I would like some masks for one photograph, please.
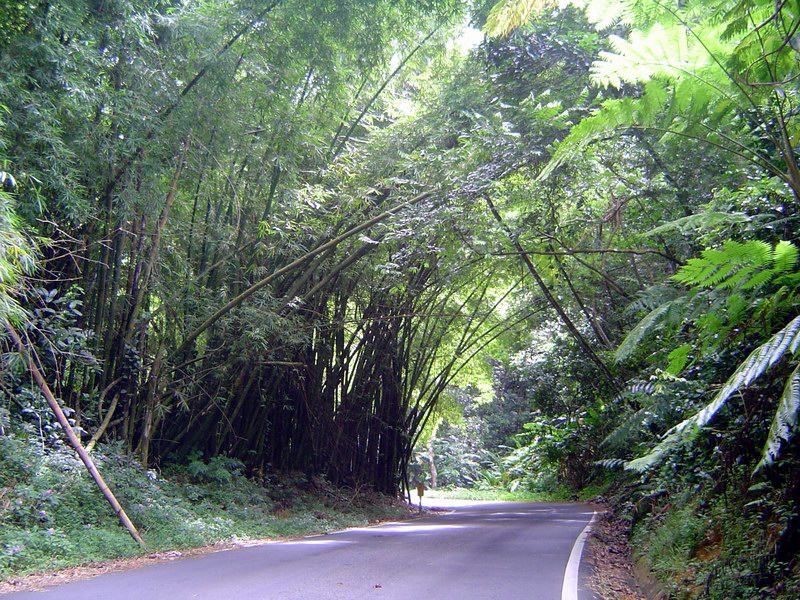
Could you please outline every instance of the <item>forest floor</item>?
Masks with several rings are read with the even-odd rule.
[[[642,585],[637,579],[637,573],[628,540],[629,534],[625,525],[610,511],[598,506],[599,517],[593,525],[585,550],[584,559],[591,567],[592,573],[589,580],[589,586],[602,600],[652,600],[659,597],[657,591],[649,589],[646,584]]]

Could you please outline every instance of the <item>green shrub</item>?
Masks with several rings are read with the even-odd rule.
[[[147,542],[147,549],[140,548],[125,531],[80,462],[67,447],[43,447],[36,437],[23,434],[0,436],[0,580],[32,572],[164,550],[194,547],[223,541],[299,535],[367,524],[371,519],[400,517],[404,509],[373,496],[363,504],[322,482],[312,484],[288,481],[264,487],[242,476],[240,461],[218,456],[205,462],[195,454],[186,465],[172,465],[164,478],[129,459],[116,444],[97,449],[93,455],[100,470]]]

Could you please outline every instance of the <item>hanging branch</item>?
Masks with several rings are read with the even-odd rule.
[[[80,458],[89,473],[120,520],[123,525],[137,543],[144,547],[145,542],[108,486],[76,434],[69,423],[67,418],[57,401],[28,349],[11,323],[6,320],[3,325],[13,341],[16,348],[26,361],[29,370],[66,435],[69,442]]]
[[[556,312],[585,355],[597,366],[604,377],[612,387],[612,389],[619,391],[619,385],[616,379],[609,369],[591,347],[586,339],[580,332],[544,282],[535,266],[524,249],[510,230],[488,195],[484,199],[496,221],[503,229],[532,277],[550,305]]]

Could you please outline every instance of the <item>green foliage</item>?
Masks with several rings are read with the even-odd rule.
[[[0,323],[8,320],[17,321],[22,317],[23,311],[18,300],[24,285],[24,276],[33,274],[36,264],[36,252],[30,239],[23,234],[21,224],[17,218],[12,207],[12,196],[0,189]],[[0,187],[14,181],[9,174],[0,171]]]
[[[798,365],[791,374],[787,381],[772,422],[762,454],[762,458],[757,469],[774,464],[787,444],[790,442],[796,431],[800,414],[800,365]]]
[[[558,6],[558,2],[551,0],[499,0],[492,8],[486,20],[484,29],[489,36],[504,37],[508,35],[514,30],[527,23],[532,14],[541,12],[546,8],[552,8]]]
[[[677,597],[690,597],[701,589],[705,597],[717,599],[763,597],[792,599],[797,583],[796,578],[787,575],[785,566],[775,559],[774,546],[776,532],[791,528],[793,513],[787,510],[785,492],[765,482],[748,485],[748,465],[738,465],[731,474],[733,480],[717,481],[717,490],[695,485],[681,485],[676,474],[663,472],[662,480],[670,485],[649,491],[639,493],[632,515],[636,521],[632,542],[637,558],[657,575],[666,589]]]
[[[615,358],[618,362],[625,360],[631,356],[639,345],[647,336],[652,335],[654,331],[662,327],[667,323],[674,323],[676,318],[680,313],[680,309],[685,303],[685,299],[680,298],[661,304],[652,310],[631,329],[623,340],[616,349]]]
[[[768,243],[756,240],[743,243],[727,240],[720,249],[708,249],[703,251],[700,258],[690,259],[674,277],[675,280],[689,286],[707,287],[720,289],[733,288],[747,290],[764,286],[777,277],[787,274],[795,269],[798,253],[797,247],[790,242],[783,241],[776,244],[774,248]]]
[[[792,321],[757,348],[741,363],[707,405],[695,415],[681,422],[670,430],[664,440],[651,452],[647,455],[629,462],[626,467],[636,470],[646,469],[658,462],[671,447],[684,440],[709,423],[735,392],[750,385],[759,378],[788,352],[795,354],[800,344],[800,317],[795,317]],[[793,434],[792,427],[796,423],[798,403],[796,384],[792,383],[793,375],[780,402],[761,463],[768,464],[774,461],[777,448]]]
[[[633,25],[626,39],[613,35],[609,39],[613,51],[602,52],[592,68],[596,83],[621,89],[630,84],[643,84],[643,93],[636,96],[607,100],[596,114],[578,123],[558,148],[553,160],[541,175],[546,177],[565,161],[572,160],[582,148],[613,131],[642,129],[664,134],[662,141],[673,136],[704,143],[752,163],[780,178],[798,194],[800,189],[793,150],[785,144],[785,139],[794,139],[797,130],[796,119],[784,117],[796,94],[796,86],[772,94],[772,87],[792,80],[797,74],[797,62],[791,57],[794,51],[785,38],[785,25],[797,18],[784,3],[769,17],[764,3],[756,7],[746,2],[732,8],[692,3],[675,8],[656,2],[619,4],[625,21]],[[747,132],[738,126],[737,112],[749,112],[754,124]],[[760,23],[756,33],[740,26],[743,22]],[[773,116],[778,120],[777,128],[770,122]],[[752,87],[741,84],[746,80]]]
[[[93,453],[99,467],[147,541],[147,549],[139,548],[119,525],[115,516],[73,452],[65,448],[43,448],[33,436],[0,435],[0,580],[32,572],[141,554],[211,544],[215,542],[313,533],[366,524],[371,519],[401,516],[403,510],[379,497],[373,497],[368,505],[321,482],[311,485],[306,482],[273,481],[262,487],[238,473],[240,463],[219,456],[205,463],[195,457],[188,465],[172,468],[167,477],[146,470],[120,453],[121,447],[107,447]]]
[[[675,231],[685,234],[693,234],[694,232],[734,223],[744,223],[748,222],[752,219],[743,213],[732,213],[710,210],[705,211],[682,217],[656,227],[645,233],[648,236],[654,236]]]
[[[219,455],[213,457],[207,462],[203,461],[198,452],[196,452],[189,456],[189,462],[186,468],[186,472],[197,482],[228,482],[242,471],[244,467],[244,463],[237,459]]]

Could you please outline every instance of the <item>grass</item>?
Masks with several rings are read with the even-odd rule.
[[[13,436],[0,437],[0,581],[22,575],[119,558],[138,556],[160,551],[185,549],[217,543],[321,533],[407,515],[407,508],[377,495],[368,498],[354,497],[319,480],[270,481],[262,486],[240,475],[238,462],[222,458],[205,463],[196,458],[187,465],[174,467],[163,475],[145,470],[113,448],[96,451],[94,457],[109,484],[144,537],[148,547],[140,548],[129,536],[73,454],[68,449],[46,449]]]

